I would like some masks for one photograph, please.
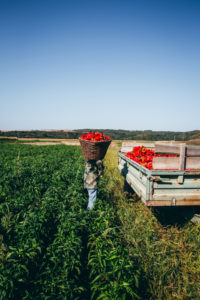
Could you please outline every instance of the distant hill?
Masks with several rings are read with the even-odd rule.
[[[88,132],[89,131],[97,131],[102,132],[107,135],[111,136],[111,138],[116,140],[120,139],[129,140],[155,140],[153,141],[162,140],[173,140],[184,141],[200,139],[200,130],[191,131],[185,132],[165,131],[161,131],[143,130],[145,131],[137,130],[126,130],[118,129],[120,130],[110,129],[89,129],[85,129],[71,130],[38,130],[16,131],[0,131],[0,136],[5,137],[31,138],[45,138],[68,139],[77,139],[80,135]]]

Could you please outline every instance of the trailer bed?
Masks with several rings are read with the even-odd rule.
[[[146,205],[150,207],[153,206],[200,206],[200,170],[149,170],[141,165],[125,156],[125,154],[121,152],[118,152],[119,163],[118,166],[120,172],[124,177],[127,182]]]

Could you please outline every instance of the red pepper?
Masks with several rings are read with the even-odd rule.
[[[131,159],[140,164],[148,169],[152,169],[152,164],[154,156],[155,157],[175,157],[178,155],[159,154],[155,154],[155,151],[153,150],[148,149],[143,146],[137,146],[133,148],[133,150],[127,153],[126,156],[127,157]]]
[[[87,134],[81,135],[80,138],[85,140],[96,141],[94,142],[99,141],[111,140],[110,136],[106,136],[102,133],[96,132],[90,132]]]

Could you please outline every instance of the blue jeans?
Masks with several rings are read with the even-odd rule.
[[[95,201],[97,197],[97,189],[88,189],[89,200],[87,209],[90,210],[92,209]]]

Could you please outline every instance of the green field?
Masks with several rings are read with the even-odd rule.
[[[117,170],[117,152],[112,147],[108,152],[105,159],[106,170],[105,175],[100,181],[97,200],[93,211],[87,212],[87,193],[83,187],[84,162],[80,147],[60,145],[50,146],[34,146],[2,142],[0,146],[0,299],[117,299],[198,299],[200,294],[200,225],[194,225],[190,223],[166,225],[161,224],[152,212],[134,195],[123,191],[123,179]]]

